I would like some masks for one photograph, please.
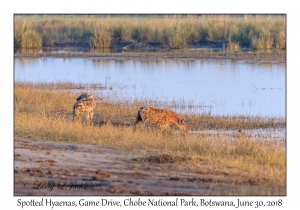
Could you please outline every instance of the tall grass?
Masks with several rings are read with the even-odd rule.
[[[26,21],[32,25],[32,29],[42,41],[43,46],[50,46],[54,43],[75,41],[80,42],[88,42],[93,48],[105,47],[109,47],[111,42],[158,42],[167,43],[172,48],[179,48],[186,47],[194,43],[202,40],[219,41],[227,42],[231,48],[237,49],[237,46],[242,47],[250,47],[253,49],[266,49],[275,48],[282,49],[286,47],[286,27],[285,16],[273,16],[269,17],[261,16],[246,19],[242,18],[223,15],[211,17],[201,17],[190,15],[182,16],[136,16],[132,17],[127,15],[114,17],[108,16],[99,16],[87,15],[83,16],[65,15],[25,16],[19,15],[15,17],[15,31],[22,31],[22,22]],[[17,37],[17,32],[14,36]]]
[[[14,38],[14,42],[15,48],[40,48],[42,45],[42,41],[40,36],[32,27],[32,23],[26,20],[19,20],[19,17],[15,23]]]
[[[90,44],[92,48],[106,48],[110,47],[111,39],[112,38],[108,30],[109,26],[108,28],[108,24],[103,21],[99,22],[97,22],[93,29]]]

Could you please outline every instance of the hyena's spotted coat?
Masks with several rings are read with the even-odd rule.
[[[87,123],[91,124],[94,113],[94,112],[96,105],[93,95],[89,93],[83,93],[76,99],[77,101],[73,107],[73,121],[77,121],[77,120],[82,118],[83,114],[84,116],[85,114]]]
[[[179,128],[182,132],[187,132],[187,127],[185,122],[184,119],[180,119],[176,113],[170,110],[164,109],[158,109],[151,107],[141,107],[138,111],[136,119],[136,125],[140,123],[141,122],[153,124],[158,125],[162,128],[169,128],[170,125],[173,125]]]

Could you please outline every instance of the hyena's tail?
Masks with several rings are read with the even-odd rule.
[[[79,105],[81,104],[77,103],[79,102],[75,103],[73,107],[72,112],[73,121],[79,120],[78,119],[80,115],[79,109],[82,107],[78,106]]]
[[[72,117],[73,121],[75,121],[77,117],[76,110],[76,108],[74,104],[72,111]]]
[[[136,124],[142,121],[142,118],[141,113],[144,108],[145,107],[141,107],[138,111],[136,118]]]

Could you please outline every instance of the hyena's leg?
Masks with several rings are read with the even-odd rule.
[[[73,121],[79,121],[77,120],[81,119],[82,115],[83,114],[76,109],[73,109]]]
[[[187,133],[187,130],[185,126],[178,124],[180,123],[175,122],[171,123],[175,126],[179,129],[180,129],[182,133]]]
[[[170,131],[170,127],[169,124],[164,124],[160,125],[160,127],[162,130],[163,131]]]
[[[134,130],[135,132],[138,128],[139,130],[142,126],[143,128],[144,123],[141,121],[137,121],[135,123]]]
[[[82,119],[82,115],[80,114],[73,116],[73,120],[74,122],[78,122]]]
[[[159,126],[160,130],[160,132],[164,135],[169,135],[173,133],[171,129],[170,130],[170,125],[168,124],[164,124]]]
[[[87,124],[88,125],[90,121],[90,119],[89,112],[86,112],[85,115],[85,124]]]
[[[89,116],[89,124],[92,125],[93,121],[94,111],[92,111],[94,110],[90,111]]]

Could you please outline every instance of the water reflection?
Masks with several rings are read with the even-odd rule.
[[[44,82],[49,83],[58,81],[85,84],[88,89],[95,84],[100,87],[107,87],[94,90],[94,93],[115,100],[158,100],[175,104],[175,107],[186,107],[180,111],[192,110],[199,113],[208,112],[215,114],[229,115],[233,114],[279,116],[285,116],[285,66],[276,64],[268,65],[264,65],[248,64],[242,61],[207,59],[126,59],[117,58],[115,59],[85,58],[53,58],[49,57],[32,59],[15,57],[15,81],[38,82]]]
[[[29,48],[23,49],[18,49],[14,48],[14,54],[36,54],[44,52],[44,50],[40,49],[27,49]]]
[[[249,136],[253,138],[254,140],[259,139],[263,139],[269,141],[282,141],[282,143],[285,143],[286,139],[286,129],[284,128],[259,128],[257,129],[251,129],[241,130],[243,131],[239,132],[236,130],[212,130],[194,131],[190,131],[190,133],[205,134],[213,134],[218,136],[222,136],[222,139],[232,140],[234,137],[239,136]]]
[[[14,49],[14,54],[30,54],[49,53],[75,53],[73,52],[80,53],[88,53],[86,52],[93,53],[109,53],[122,52],[122,50],[119,50],[111,48],[99,48],[95,49],[87,47],[45,47],[41,49]]]

